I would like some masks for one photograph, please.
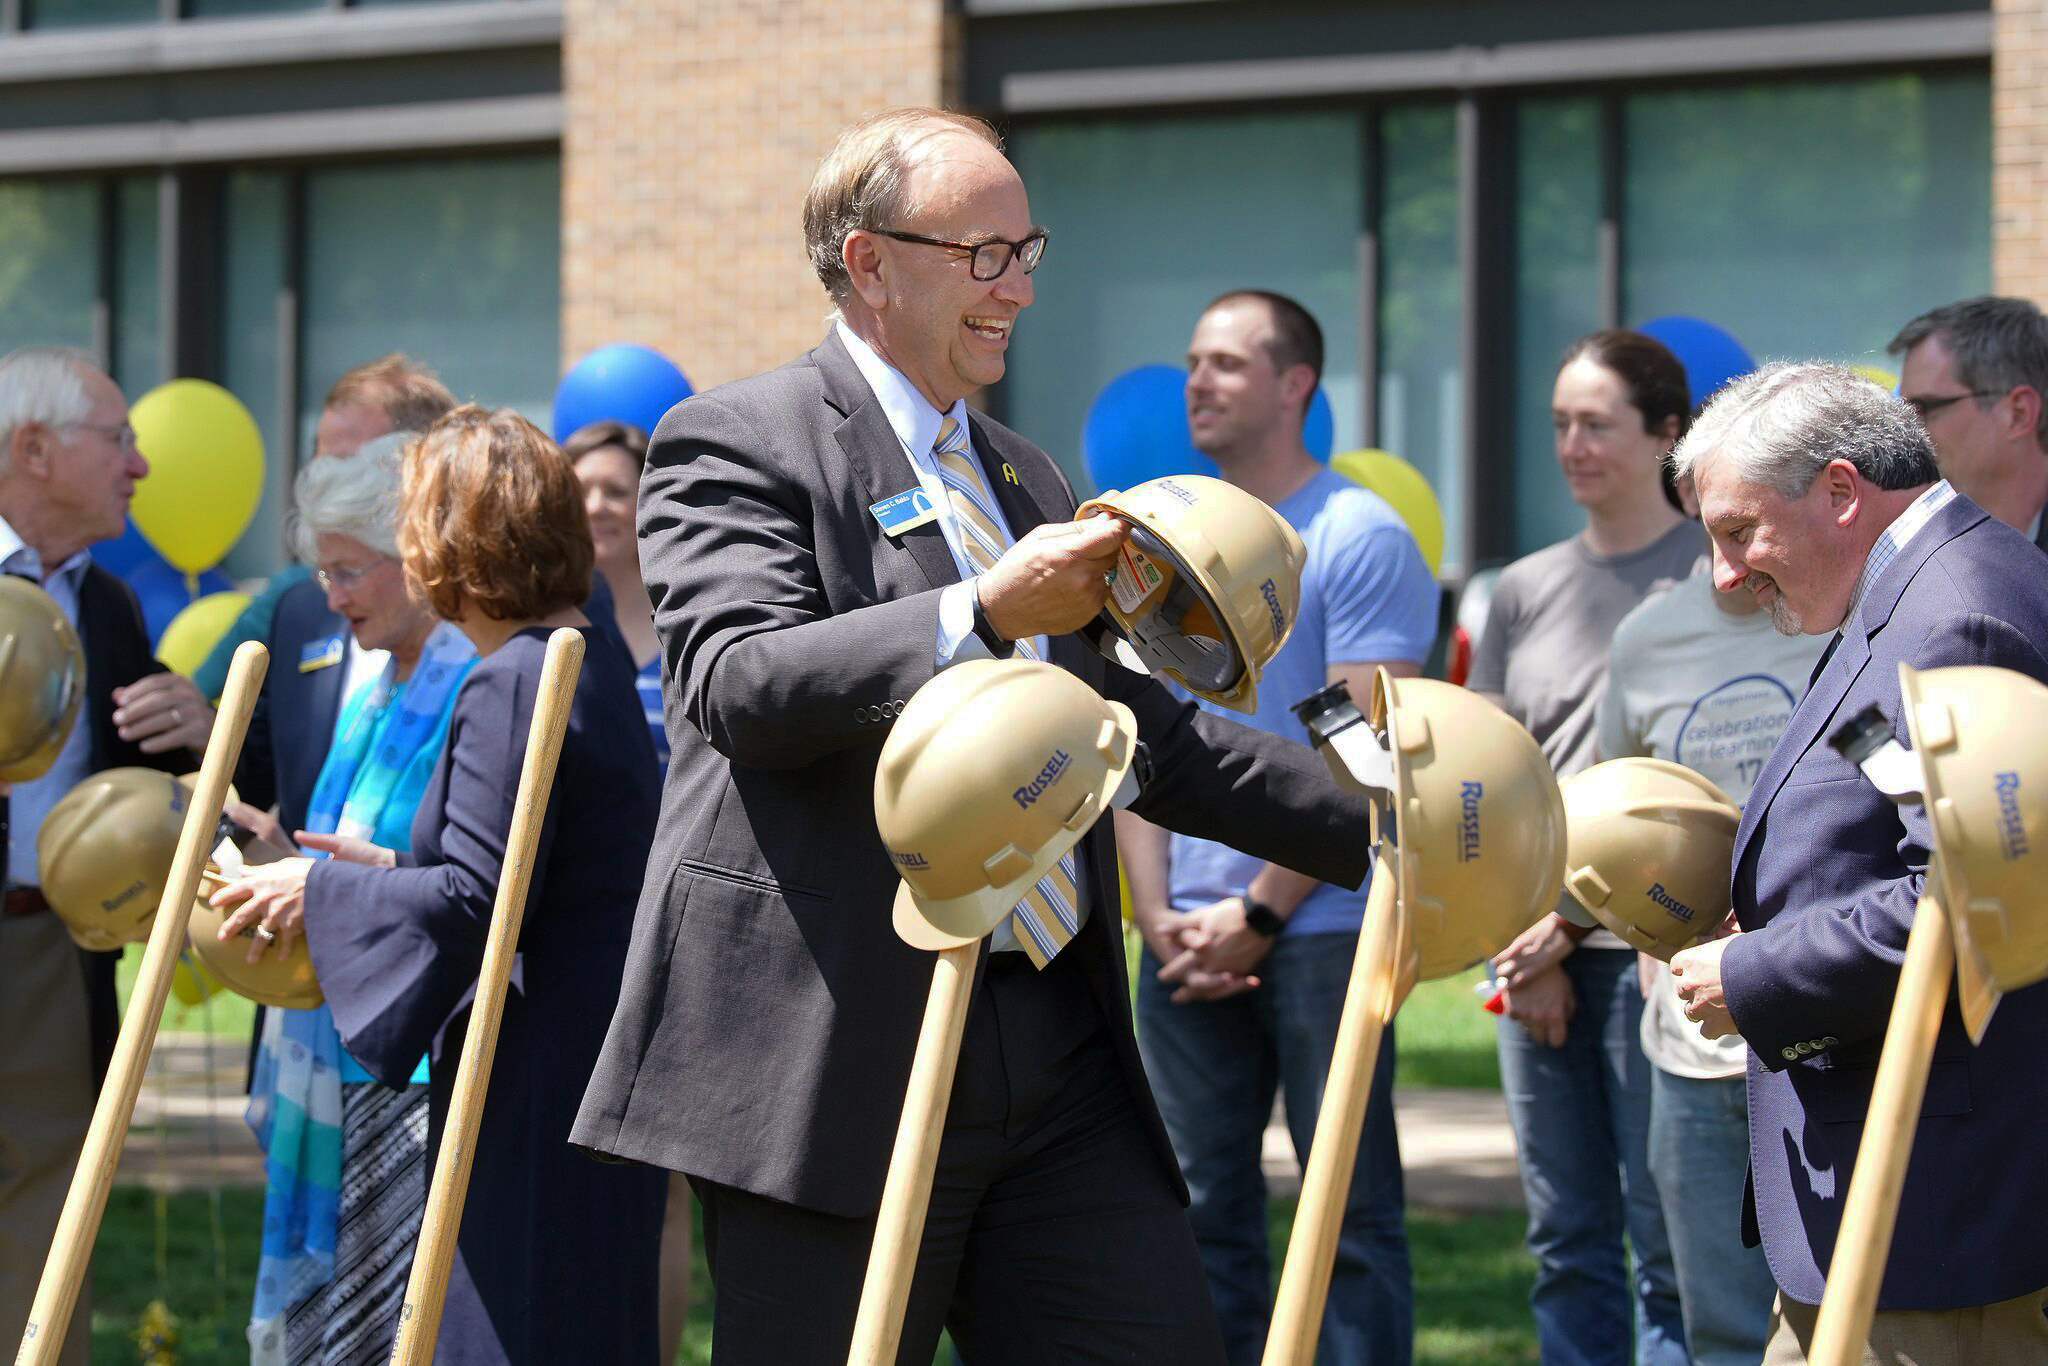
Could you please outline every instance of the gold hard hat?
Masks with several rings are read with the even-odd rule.
[[[2048,738],[2048,687],[2020,673],[1984,665],[1916,671],[1902,662],[1899,671],[1902,703],[1913,751],[1918,756],[1934,847],[1928,882],[1948,912],[1955,939],[1960,1003],[1971,1037],[1979,1040],[2000,995],[2048,978],[2048,859]]]
[[[85,663],[79,637],[55,600],[38,586],[16,575],[0,575],[0,782],[25,782],[41,777],[56,760],[75,722],[85,690]]]
[[[1098,496],[1082,506],[1076,516],[1105,511],[1127,521],[1132,528],[1113,571],[1107,612],[1148,669],[1166,674],[1196,696],[1245,714],[1255,710],[1257,676],[1282,646],[1297,616],[1305,548],[1296,530],[1260,499],[1218,478],[1177,474]]]
[[[1731,907],[1730,883],[1734,843],[1741,816],[1739,807],[1708,779],[1681,765],[1651,758],[1625,758],[1602,763],[1563,780],[1560,787],[1566,818],[1565,890],[1603,926],[1635,948],[1665,961],[1722,923]]]
[[[253,937],[253,926],[229,941],[220,941],[217,933],[231,911],[222,911],[208,904],[210,896],[231,881],[210,862],[202,875],[189,926],[190,951],[206,973],[232,992],[267,1006],[310,1010],[324,1002],[303,935],[294,938],[289,951],[280,956],[273,946],[254,964],[247,961],[247,952]]]
[[[1466,689],[1435,680],[1393,677],[1383,668],[1376,673],[1370,721],[1384,735],[1394,774],[1394,842],[1383,854],[1397,872],[1398,943],[1395,970],[1402,985],[1455,974],[1496,954],[1557,903],[1565,856],[1565,812],[1553,771],[1529,732],[1494,705]]]
[[[81,781],[51,809],[36,836],[38,876],[44,894],[77,943],[90,950],[105,951],[147,938],[170,872],[194,781],[144,767],[106,769]]]
[[[937,674],[910,698],[883,747],[875,777],[877,830],[902,880],[892,916],[898,935],[916,948],[939,950],[971,943],[993,930],[1109,807],[1134,760],[1137,728],[1129,708],[1101,697],[1078,677],[1046,662],[1015,660],[964,662]]]

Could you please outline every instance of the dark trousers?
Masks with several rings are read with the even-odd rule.
[[[1221,1366],[1221,1337],[1190,1226],[1154,1145],[1148,1140],[1105,1033],[1106,1025],[1074,966],[1059,959],[1039,974],[1019,952],[995,955],[970,1007],[898,1358],[906,1366],[929,1366],[943,1325],[971,1366],[1092,1362]],[[875,1221],[826,1215],[693,1178],[704,1207],[706,1253],[716,1288],[714,1360],[732,1366],[779,1366],[846,1359]]]

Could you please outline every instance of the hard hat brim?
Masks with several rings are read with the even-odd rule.
[[[1095,816],[1076,830],[1063,830],[1036,854],[1025,873],[998,887],[984,887],[958,897],[935,899],[920,898],[907,880],[899,882],[892,909],[892,925],[899,938],[915,949],[938,952],[972,943],[991,934],[1039,881],[1048,875],[1066,853],[1077,845],[1106,811],[1135,759],[1137,726],[1132,711],[1122,703],[1104,699],[1121,729],[1133,739],[1122,764],[1109,766],[1099,790],[1093,791]]]

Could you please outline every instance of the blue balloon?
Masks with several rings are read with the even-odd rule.
[[[125,579],[134,568],[151,559],[161,559],[130,519],[125,522],[123,533],[113,540],[99,543],[90,548],[91,558],[97,565],[118,577]]]
[[[1677,357],[1685,371],[1693,410],[1697,411],[1720,387],[1755,370],[1756,364],[1746,349],[1728,332],[1702,319],[1672,314],[1642,323],[1636,330],[1663,343]]]
[[[146,630],[153,647],[171,620],[197,597],[233,589],[233,582],[217,570],[206,570],[197,577],[198,593],[190,591],[185,575],[152,551],[150,558],[135,565],[124,578],[135,593],[143,614]]]
[[[678,367],[659,352],[638,344],[617,344],[599,348],[582,357],[563,377],[554,395],[551,424],[554,439],[559,443],[584,426],[603,420],[622,421],[650,434],[670,407],[691,396],[693,388]]]
[[[1186,411],[1187,372],[1179,366],[1149,363],[1129,370],[1106,383],[1089,408],[1082,431],[1083,465],[1098,491],[1127,489],[1156,478],[1185,473],[1218,476],[1217,466],[1193,446]],[[1319,385],[1311,401],[1303,429],[1303,443],[1315,459],[1327,462],[1334,445],[1334,416],[1327,396]]]

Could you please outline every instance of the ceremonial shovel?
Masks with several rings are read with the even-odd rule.
[[[496,898],[447,1115],[430,1185],[421,1230],[402,1307],[391,1361],[398,1366],[427,1366],[432,1361],[459,1232],[510,975],[534,869],[535,857],[586,645],[578,631],[561,627],[549,635]]]
[[[267,666],[267,650],[254,641],[237,648],[129,1002],[19,1348],[16,1366],[50,1366],[59,1356],[103,1214],[192,911],[202,868],[221,816],[229,784]]]

